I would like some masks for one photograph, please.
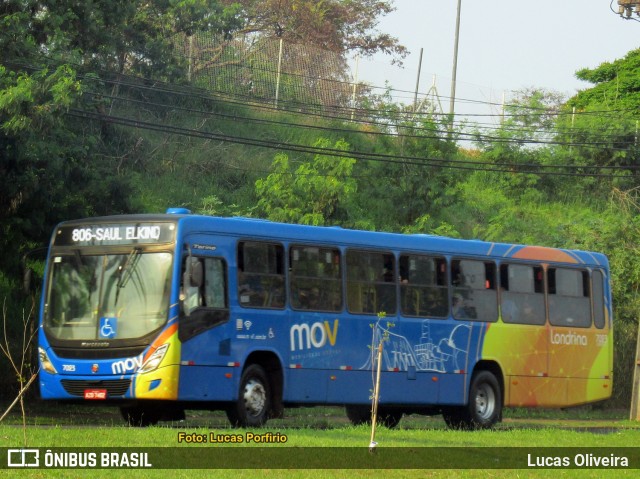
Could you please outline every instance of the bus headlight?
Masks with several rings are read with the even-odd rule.
[[[156,349],[156,350],[145,362],[140,369],[138,373],[145,373],[153,371],[158,368],[164,357],[169,347],[169,344],[165,344]]]
[[[46,352],[43,348],[39,347],[38,350],[40,363],[43,370],[51,374],[57,374],[57,371],[50,360]]]

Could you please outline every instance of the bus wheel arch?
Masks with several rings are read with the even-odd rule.
[[[263,425],[269,418],[282,417],[283,413],[283,374],[281,364],[277,357],[272,353],[266,352],[254,352],[247,359],[241,376],[237,400],[227,409],[227,416],[232,425],[243,427],[258,427]]]
[[[492,362],[479,362],[472,375],[469,388],[468,401],[465,406],[445,407],[442,412],[445,421],[449,427],[456,429],[474,430],[491,428],[502,419],[502,415],[504,392],[504,385],[502,373],[498,365]]]

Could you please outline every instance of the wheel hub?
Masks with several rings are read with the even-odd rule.
[[[266,392],[264,387],[259,381],[251,380],[246,384],[243,396],[246,409],[251,415],[256,416],[262,412],[264,408],[266,400]]]

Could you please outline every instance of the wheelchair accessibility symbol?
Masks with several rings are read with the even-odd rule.
[[[100,339],[111,339],[116,337],[117,333],[117,318],[113,317],[101,317],[100,320],[99,335]]]

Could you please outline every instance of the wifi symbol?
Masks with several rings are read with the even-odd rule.
[[[244,325],[247,331],[248,330],[251,328],[252,324],[252,322],[248,320],[247,319],[244,323]]]

